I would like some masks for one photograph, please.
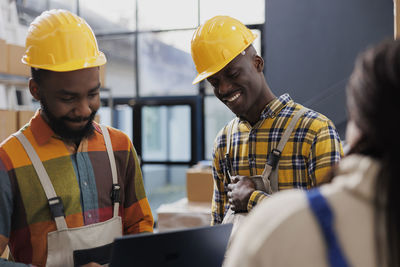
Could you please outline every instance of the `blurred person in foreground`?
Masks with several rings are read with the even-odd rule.
[[[398,154],[400,150],[400,140],[396,135],[398,131],[396,119],[399,114],[397,105],[400,98],[400,41],[386,41],[369,49],[359,56],[347,87],[347,107],[349,117],[346,136],[350,149],[345,157],[332,172],[333,182],[308,192],[290,190],[276,194],[270,201],[260,204],[247,219],[233,241],[231,249],[227,253],[225,267],[262,266],[358,266],[362,267],[385,266],[396,267],[400,266],[400,211],[399,207],[400,197],[398,190],[400,186]]]
[[[271,90],[264,76],[264,60],[257,53],[252,44],[256,37],[247,27],[237,20],[228,16],[217,16],[208,20],[195,31],[191,43],[191,52],[198,74],[192,83],[197,83],[205,79],[213,86],[215,96],[235,114],[236,118],[227,124],[217,135],[214,143],[213,158],[214,193],[212,201],[212,225],[233,222],[235,231],[242,215],[251,211],[254,207],[277,191],[294,188],[309,189],[321,183],[322,179],[340,159],[342,152],[341,141],[334,125],[328,118],[293,101],[287,93],[276,97]]]
[[[0,144],[0,255],[8,244],[15,262],[0,261],[0,266],[24,266],[28,264],[36,266],[73,266],[73,251],[78,250],[105,246],[121,235],[153,231],[153,219],[148,201],[144,190],[142,176],[136,152],[127,135],[116,129],[98,124],[92,120],[100,106],[100,91],[99,66],[106,64],[105,55],[98,50],[97,41],[89,25],[81,18],[66,10],[51,10],[43,13],[31,23],[26,41],[26,50],[21,62],[31,67],[32,76],[29,82],[29,88],[32,95],[42,106],[24,127]],[[103,251],[97,257],[104,258]],[[95,263],[88,263],[92,266],[101,266]]]

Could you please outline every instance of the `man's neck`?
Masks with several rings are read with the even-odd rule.
[[[276,96],[272,93],[270,89],[268,88],[265,93],[261,98],[260,96],[260,101],[254,109],[254,110],[255,111],[246,118],[242,118],[249,122],[251,126],[254,126],[260,119],[262,113],[266,106],[271,103],[271,101],[275,100],[276,98]]]

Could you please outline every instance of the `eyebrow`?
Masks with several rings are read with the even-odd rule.
[[[62,88],[59,92],[59,94],[68,95],[79,95],[79,93],[71,92],[67,90],[63,89]],[[95,87],[91,89],[90,89],[88,93],[92,93],[99,90],[101,86],[101,85],[99,82],[98,85]]]

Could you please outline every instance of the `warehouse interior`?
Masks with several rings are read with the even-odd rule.
[[[209,225],[213,191],[212,162],[212,150],[216,135],[235,115],[215,97],[212,86],[205,80],[193,86],[192,81],[197,74],[191,55],[190,44],[194,31],[208,19],[217,15],[227,15],[236,18],[245,24],[258,37],[252,44],[265,61],[264,73],[267,81],[277,97],[287,92],[295,101],[323,114],[332,120],[344,142],[347,119],[345,88],[357,56],[362,50],[383,40],[393,38],[395,30],[394,3],[390,0],[313,0],[307,1],[285,0],[252,0],[248,1],[232,0],[117,0],[111,1],[87,0],[0,0],[0,142],[27,123],[40,106],[31,96],[28,85],[31,70],[20,61],[25,48],[25,40],[29,24],[45,10],[56,9],[68,10],[85,19],[92,28],[97,40],[99,48],[107,56],[107,64],[100,68],[101,82],[101,107],[96,118],[99,122],[121,130],[129,136],[139,157],[145,190],[155,222],[155,227],[159,232],[177,229]]]

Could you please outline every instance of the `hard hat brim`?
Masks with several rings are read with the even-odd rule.
[[[22,57],[21,61],[22,63],[34,68],[42,69],[59,72],[64,72],[77,70],[82,69],[95,67],[104,65],[107,61],[106,57],[103,52],[99,52],[97,56],[89,58],[72,61],[67,62],[67,63],[55,65],[44,65],[30,64],[29,59],[26,55]]]

